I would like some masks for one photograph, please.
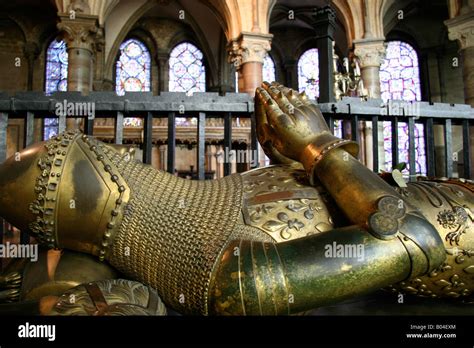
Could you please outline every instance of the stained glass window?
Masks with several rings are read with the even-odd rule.
[[[341,120],[334,120],[334,135],[340,138],[342,138],[342,131],[343,121]]]
[[[273,60],[270,55],[267,54],[264,59],[263,65],[262,74],[263,81],[271,82],[276,81],[275,70],[275,65]]]
[[[67,89],[68,56],[66,45],[64,41],[59,41],[53,40],[49,46],[47,50],[46,56],[46,82],[45,87],[46,93],[50,94],[59,91],[66,91]]]
[[[415,155],[416,174],[426,174],[427,170],[426,163],[426,153],[424,137],[424,125],[422,124],[415,123],[414,133],[415,135]],[[399,163],[403,162],[407,164],[407,168],[404,173],[409,170],[409,148],[408,125],[406,122],[399,122],[398,125]],[[385,171],[391,172],[393,167],[392,160],[392,127],[391,122],[384,122],[383,126],[385,158],[384,167]]]
[[[203,61],[203,54],[197,47],[190,43],[186,42],[178,45],[171,51],[169,62],[169,92],[185,92],[189,95],[195,92],[205,92],[205,67]]]
[[[419,72],[419,66],[417,53],[412,46],[407,43],[399,41],[392,41],[387,44],[386,55],[380,69],[380,75],[381,93],[382,99],[386,101],[390,99],[394,100],[417,101],[421,100],[421,94]]]
[[[301,92],[305,91],[308,97],[312,99],[317,99],[319,96],[319,60],[318,49],[313,48],[308,50],[302,54],[298,62],[298,81],[299,91]]]
[[[44,122],[43,131],[43,140],[48,140],[53,137],[57,135],[59,131],[59,123],[58,118],[46,118],[42,121]]]
[[[407,43],[399,41],[392,41],[387,44],[386,56],[381,66],[380,73],[381,96],[384,101],[390,100],[390,104],[399,103],[398,108],[408,108],[412,106],[411,102],[421,101],[421,94],[418,57],[414,48]],[[424,125],[416,123],[414,131],[415,135],[415,161],[417,174],[426,174],[426,159],[424,129]],[[398,125],[398,138],[399,147],[398,151],[399,161],[409,164],[409,157],[408,126],[406,122],[400,122]],[[385,155],[384,170],[391,171],[394,165],[392,162],[392,129],[391,122],[386,121],[383,123],[384,131],[384,151]],[[389,108],[394,109],[395,104]],[[403,101],[398,103],[396,100]],[[407,166],[407,172],[410,166]]]
[[[46,52],[45,90],[47,95],[51,94],[58,91],[67,91],[68,57],[67,48],[64,41],[59,41],[53,40],[49,46]],[[58,134],[59,126],[58,118],[45,118],[43,128],[43,139],[47,140]]]
[[[236,70],[235,75],[235,93],[238,93],[239,91],[239,74]]]
[[[120,55],[116,64],[116,91],[118,95],[122,95],[126,92],[145,92],[150,91],[150,70],[151,60],[149,51],[143,43],[135,39],[129,39],[122,43],[120,47]]]
[[[116,64],[116,93],[119,95],[123,95],[127,92],[146,92],[150,91],[151,79],[151,59],[149,51],[143,43],[136,39],[131,38],[123,42],[120,47],[120,54]],[[140,127],[142,119],[140,118],[131,117],[124,119],[124,126],[133,127]]]

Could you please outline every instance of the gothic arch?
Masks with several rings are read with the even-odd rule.
[[[235,37],[233,27],[240,27],[241,25],[240,13],[237,9],[237,5],[232,2],[225,0],[202,0],[202,2],[208,6],[218,19],[226,35],[227,41],[229,41]]]
[[[120,45],[128,34],[142,17],[160,3],[155,2],[142,1],[138,2],[133,2],[134,6],[125,11],[126,7],[122,1],[117,5],[110,14],[106,23],[106,28],[119,26],[121,29],[116,33],[111,34],[106,31],[108,35],[106,39],[106,65],[105,63],[106,78],[111,79],[112,75],[114,61]],[[215,84],[217,76],[215,69],[216,65],[213,53],[208,41],[204,39],[206,36],[199,24],[194,18],[192,11],[187,11],[185,6],[183,6],[179,0],[172,3],[178,9],[184,9],[186,12],[186,19],[185,24],[189,25],[191,31],[195,33],[197,39],[198,45],[205,55],[209,66],[209,77]]]
[[[364,32],[363,27],[363,13],[362,9],[360,5],[354,2],[349,3],[348,1],[342,0],[333,0],[332,3],[337,14],[339,19],[345,28],[346,32],[346,36],[348,47],[351,47],[354,39],[362,38]]]
[[[113,70],[116,58],[121,44],[129,34],[133,27],[144,14],[156,5],[156,4],[144,0],[140,2],[128,3],[129,7],[123,2],[121,2],[112,10],[105,23],[106,29],[106,46],[105,51],[106,55],[105,72],[105,77],[113,81]],[[122,28],[116,33],[110,33],[114,30],[110,28],[116,26]]]
[[[407,0],[401,0],[396,2],[392,0],[386,0],[383,4],[381,12],[381,20],[383,24],[383,33],[386,35],[396,27],[404,24],[398,20],[399,11],[402,11],[404,18],[410,14],[414,9],[414,4]]]
[[[228,41],[235,39],[243,32],[253,32],[268,33],[270,24],[270,16],[277,0],[244,1],[240,2],[236,0],[201,0],[205,4],[215,12],[221,23]],[[244,12],[247,16],[241,16]],[[255,4],[259,7],[254,9]],[[254,27],[256,23],[258,29]]]

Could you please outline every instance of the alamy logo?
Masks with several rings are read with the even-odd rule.
[[[55,104],[55,113],[57,116],[76,117],[86,116],[90,119],[95,119],[95,103],[87,102],[68,102],[66,98],[62,103],[59,102]]]
[[[363,244],[339,244],[335,241],[331,244],[325,244],[325,257],[330,258],[339,258],[356,259],[360,261],[364,259],[365,252]]]
[[[41,325],[31,324],[27,322],[23,325],[19,325],[18,330],[18,338],[46,338],[50,341],[55,341],[55,325]]]
[[[387,114],[387,108],[390,115],[393,116],[415,116],[416,118],[420,117],[421,112],[420,107],[420,103],[414,102],[401,101],[397,101],[389,100],[385,106],[385,107],[381,108],[380,113],[383,116]]]
[[[230,150],[227,146],[224,150],[224,153],[220,153],[217,159],[218,163],[249,163],[251,167],[256,167],[258,163],[258,152],[255,150]]]
[[[0,258],[29,258],[32,262],[36,262],[38,258],[38,244],[15,244],[8,242],[4,244],[0,244]]]

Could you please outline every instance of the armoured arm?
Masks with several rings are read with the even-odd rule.
[[[278,138],[273,144],[280,153],[302,163],[313,182],[319,180],[331,194],[341,209],[354,225],[343,229],[339,229],[280,244],[256,243],[242,240],[231,243],[223,255],[216,275],[210,300],[212,311],[221,314],[289,314],[339,301],[355,295],[359,295],[408,278],[426,273],[441,264],[445,258],[443,243],[434,227],[413,207],[408,204],[387,184],[354,158],[357,149],[354,143],[336,138],[328,132],[321,114],[305,98],[281,86],[264,84],[265,89],[258,89],[257,97],[266,108],[266,117],[260,116],[260,120],[266,119],[269,127]]]
[[[377,239],[357,225],[279,244],[256,242],[251,242],[244,240],[235,241],[229,245],[221,259],[210,296],[210,313],[228,315],[287,315],[338,302],[345,299],[373,291],[406,278],[410,273],[410,257],[406,250],[406,246],[397,239],[389,241]]]
[[[318,181],[322,183],[351,222],[367,230],[378,239],[388,240],[398,238],[403,241],[411,240],[419,247],[421,255],[416,258],[410,250],[412,265],[411,275],[424,274],[438,266],[444,259],[442,248],[443,243],[436,230],[421,213],[397,193],[392,187],[363,165],[354,157],[358,151],[358,145],[349,141],[340,139],[329,133],[322,114],[305,96],[302,97],[293,91],[277,84],[270,85],[264,84],[265,89],[259,89],[256,96],[266,107],[268,126],[285,139],[285,143],[278,142],[274,143],[280,152],[302,163],[312,182]]]

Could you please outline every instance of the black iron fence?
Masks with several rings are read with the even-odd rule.
[[[400,147],[406,144],[400,144],[399,129],[399,124],[403,123],[407,125],[406,147],[408,154],[409,179],[414,180],[417,174],[416,167],[415,129],[416,125],[420,125],[423,133],[420,138],[423,143],[426,166],[426,175],[430,177],[440,176],[453,177],[455,166],[462,162],[462,172],[457,175],[468,179],[472,179],[473,150],[471,140],[474,129],[474,110],[471,106],[463,104],[454,104],[419,102],[389,101],[385,103],[380,100],[374,99],[366,101],[359,98],[343,98],[343,100],[336,103],[319,104],[332,131],[336,120],[344,120],[350,127],[342,127],[342,136],[360,142],[359,122],[364,121],[370,122],[372,130],[372,151],[368,151],[372,156],[373,168],[381,168],[380,157],[380,140],[387,141],[378,137],[383,136],[380,131],[380,126],[389,123],[391,127],[390,141],[391,149],[391,162],[395,164],[399,163]],[[461,138],[462,151],[453,150],[453,126],[461,126],[461,131],[455,134]],[[435,135],[435,126],[440,126],[442,130],[441,142]],[[441,166],[436,160],[437,156],[443,160]]]
[[[224,96],[220,96],[216,93],[196,93],[189,97],[184,93],[162,92],[160,96],[154,96],[150,93],[127,93],[123,96],[118,96],[112,92],[92,92],[87,96],[83,96],[78,92],[59,92],[47,97],[42,93],[29,92],[16,94],[13,98],[0,94],[0,162],[4,160],[6,155],[6,130],[9,119],[23,119],[25,124],[24,147],[30,145],[34,138],[34,119],[39,118],[52,118],[57,117],[59,121],[59,132],[65,131],[67,117],[84,118],[84,133],[92,135],[93,131],[94,119],[103,117],[115,119],[114,143],[122,145],[123,135],[123,120],[127,117],[138,117],[143,119],[143,163],[151,163],[152,145],[152,118],[168,118],[168,144],[174,144],[176,140],[176,117],[197,117],[197,169],[199,179],[204,179],[205,141],[205,119],[215,117],[224,119],[224,145],[230,148],[232,139],[232,117],[252,118],[252,126],[251,147],[254,151],[257,147],[253,111],[254,107],[253,100],[246,94],[230,93]],[[168,171],[173,172],[174,168],[175,154],[175,146],[168,146]],[[224,163],[224,170],[226,176],[230,173],[230,163]]]

